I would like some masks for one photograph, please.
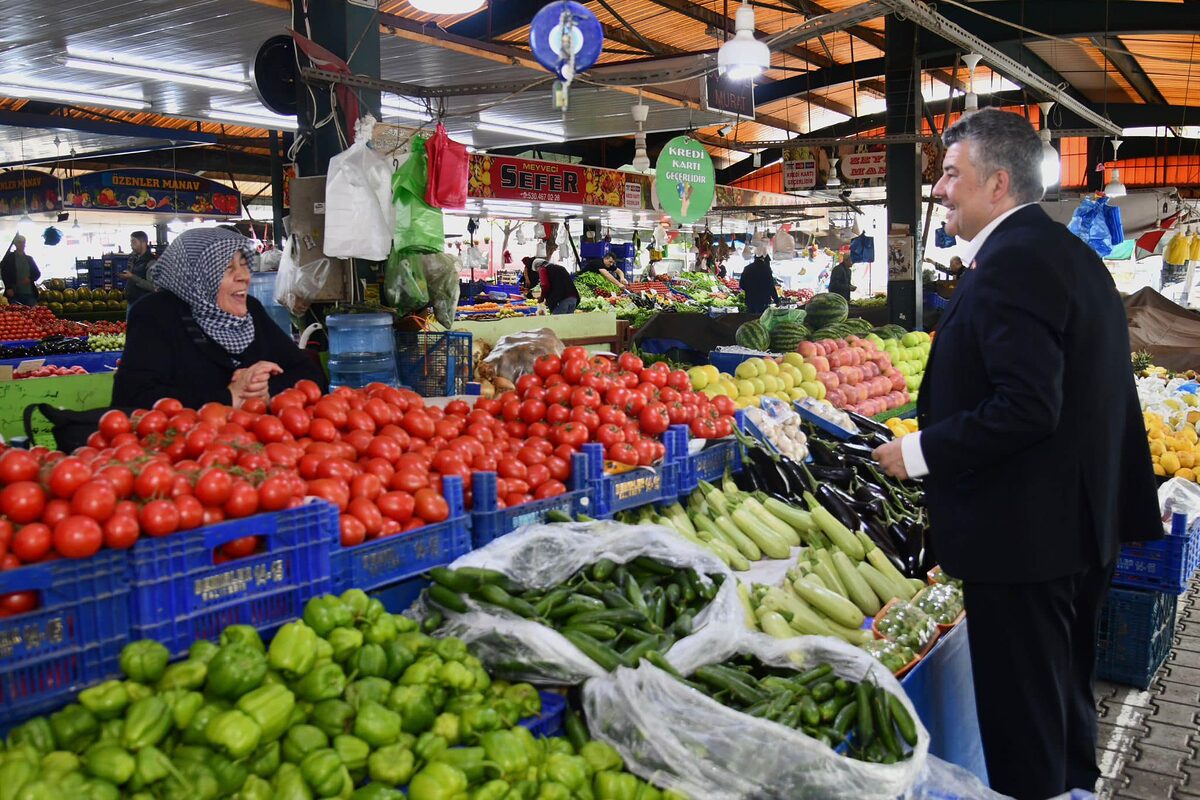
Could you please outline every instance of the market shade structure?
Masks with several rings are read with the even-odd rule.
[[[1200,312],[1189,310],[1172,302],[1153,289],[1146,287],[1124,299],[1130,332],[1131,348],[1134,352],[1145,351],[1153,355],[1153,363],[1173,371],[1200,369],[1200,351],[1196,348],[1200,339]]]

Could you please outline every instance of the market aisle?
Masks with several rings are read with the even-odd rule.
[[[1147,691],[1103,682],[1097,684],[1096,696],[1100,717],[1099,758],[1103,778],[1098,796],[1102,800],[1125,798],[1140,800],[1200,800],[1200,728],[1196,725],[1200,707],[1200,578],[1193,578],[1189,591],[1179,597],[1174,647]]]

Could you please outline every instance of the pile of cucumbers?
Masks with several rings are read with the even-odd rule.
[[[493,606],[555,629],[604,670],[611,671],[622,665],[634,668],[643,657],[658,667],[666,662],[661,656],[679,639],[692,633],[694,619],[716,596],[725,576],[721,574],[702,576],[693,569],[673,567],[644,556],[621,565],[605,558],[581,569],[557,587],[545,589],[523,589],[501,572],[477,568],[435,568],[428,573],[433,583],[427,591],[429,601],[447,612],[466,613],[468,597],[484,607]]]

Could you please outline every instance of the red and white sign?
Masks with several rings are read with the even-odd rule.
[[[585,168],[554,162],[502,157],[490,157],[490,185],[495,198],[577,204],[584,204],[586,183]]]
[[[643,208],[642,191],[642,187],[640,183],[632,182],[626,182],[624,192],[624,207],[628,209],[640,210]]]
[[[886,151],[857,153],[842,158],[839,166],[843,176],[849,180],[866,180],[882,178],[886,176]]]
[[[815,188],[817,175],[817,164],[815,160],[789,160],[785,159],[782,166],[783,172],[783,189],[788,192]]]

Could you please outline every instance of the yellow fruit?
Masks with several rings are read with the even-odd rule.
[[[906,419],[902,421],[906,429],[910,432],[917,432],[919,424],[917,419],[914,417]]]
[[[1195,456],[1191,450],[1183,450],[1176,453],[1178,459],[1181,467],[1189,469],[1196,466]]]
[[[1188,443],[1194,446],[1200,439],[1195,429],[1190,427],[1186,427],[1180,432],[1180,436]]]
[[[795,387],[788,390],[787,393],[790,400],[795,401],[802,400],[808,396],[804,389],[799,387]]]
[[[781,372],[779,376],[776,379],[783,390],[790,390],[795,387],[797,383],[793,375],[789,372]]]
[[[774,361],[766,358],[763,362],[763,368],[765,371],[765,375],[772,376],[778,376],[780,372],[780,366]]]
[[[759,393],[751,380],[747,379],[738,380],[736,385],[737,389],[737,397],[744,397],[749,398]]]
[[[1173,477],[1187,480],[1195,482],[1196,480],[1196,474],[1191,468],[1181,468],[1174,473]]]
[[[1150,442],[1150,451],[1153,456],[1162,456],[1166,451],[1166,446],[1162,440],[1155,440]]]
[[[1161,463],[1153,463],[1153,471],[1156,476],[1166,477],[1166,472]]]
[[[758,359],[749,359],[740,363],[735,370],[735,376],[739,379],[750,379],[758,376],[758,369],[753,362]]]
[[[705,389],[709,383],[709,377],[707,372],[697,367],[692,367],[687,373],[694,390],[701,391]]]
[[[803,357],[794,352],[786,354],[783,358],[783,363],[798,368],[802,368],[805,363]]]
[[[1200,411],[1188,411],[1186,415],[1186,419],[1189,425],[1194,425],[1200,422]]]
[[[1174,452],[1166,452],[1160,459],[1160,464],[1167,474],[1173,474],[1181,468],[1179,458]]]
[[[704,366],[697,368],[707,375],[709,384],[713,384],[722,379],[723,375],[714,365],[705,365]]]
[[[1151,439],[1160,439],[1164,438],[1164,434],[1163,430],[1159,427],[1153,427],[1148,430],[1148,437]]]
[[[818,369],[813,365],[808,363],[805,363],[799,367],[804,381],[815,381]]]

